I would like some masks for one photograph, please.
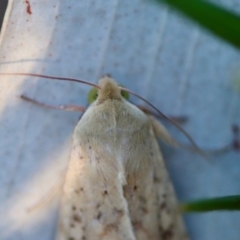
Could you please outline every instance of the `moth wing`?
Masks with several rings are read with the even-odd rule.
[[[128,160],[125,168],[126,172],[127,184],[124,188],[124,194],[127,200],[132,223],[137,240],[155,239],[170,240],[186,240],[188,239],[182,218],[178,210],[178,204],[175,193],[167,172],[152,126],[151,119],[145,124],[138,126],[136,122],[135,125],[136,131],[131,133],[127,144],[129,149],[131,149],[132,159]]]
[[[178,201],[172,184],[170,180],[168,172],[166,169],[161,152],[160,151],[156,138],[160,138],[169,143],[176,146],[176,141],[171,137],[163,125],[160,124],[155,118],[151,116],[150,118],[155,136],[153,143],[153,147],[157,153],[158,152],[160,153],[155,156],[154,163],[154,183],[158,193],[158,197],[159,201],[158,206],[158,210],[160,214],[159,224],[159,228],[161,233],[161,239],[172,240],[188,240],[189,238],[186,231],[184,222],[178,208]]]
[[[124,175],[122,169],[117,160],[112,152],[107,150],[109,146],[104,145],[106,141],[111,143],[111,139],[101,139],[84,137],[84,132],[81,131],[82,127],[77,126],[73,136],[73,147],[71,153],[70,160],[62,197],[59,227],[56,240],[77,240],[81,239],[88,240],[136,240],[133,231],[126,201],[123,194],[123,185],[125,181]]]

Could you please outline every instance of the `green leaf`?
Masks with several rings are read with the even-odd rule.
[[[219,6],[213,4],[209,2],[197,0],[154,0],[160,3],[165,3],[175,8],[185,15],[194,20],[200,24],[219,37],[227,41],[231,44],[239,48],[240,48],[240,16],[234,13]]]
[[[213,198],[199,200],[186,203],[182,204],[180,207],[182,212],[198,212],[217,211],[229,211],[240,210],[240,195],[235,195],[233,196],[228,196]]]

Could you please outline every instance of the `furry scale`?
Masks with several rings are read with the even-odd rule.
[[[188,239],[183,222],[177,208],[177,202],[173,188],[168,176],[156,138],[157,136],[171,143],[171,138],[163,127],[153,118],[145,114],[136,107],[122,98],[120,90],[116,82],[109,77],[104,77],[99,82],[100,88],[97,100],[88,108],[75,128],[70,159],[62,196],[57,240],[114,240],[184,240]]]

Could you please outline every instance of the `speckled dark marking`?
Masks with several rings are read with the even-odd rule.
[[[75,238],[73,237],[69,237],[68,240],[75,240]]]
[[[74,206],[72,206],[72,210],[75,211],[76,209],[76,207]]]
[[[107,233],[113,229],[117,230],[118,229],[118,225],[114,224],[110,224],[106,225],[102,234],[101,235],[101,236],[105,236]]]
[[[133,190],[136,191],[137,191],[138,187],[135,185],[134,184]]]
[[[70,225],[71,228],[74,228],[75,226],[72,222]]]
[[[161,209],[165,209],[167,205],[166,206],[166,202],[163,202],[160,206]]]
[[[80,224],[81,220],[81,217],[79,215],[75,214],[73,215],[73,219],[75,222],[79,222]]]
[[[97,209],[102,205],[99,203],[97,203],[96,208]]]
[[[124,214],[124,210],[115,208],[113,209],[114,211],[115,212],[120,215],[123,215]]]
[[[84,191],[84,188],[82,187],[81,186],[80,191]]]
[[[108,195],[108,191],[106,189],[103,193],[104,197],[106,195]]]
[[[97,216],[97,218],[99,221],[102,216],[102,212],[99,212]]]
[[[154,183],[160,183],[161,181],[161,179],[155,175],[154,174],[153,179]]]
[[[173,236],[173,230],[171,229],[169,229],[162,232],[162,237],[164,240],[171,239]]]
[[[84,236],[82,236],[82,240],[86,240],[86,237]]]
[[[132,224],[135,229],[141,229],[145,234],[146,232],[146,231],[143,226],[141,221],[136,221],[132,222]]]
[[[91,145],[90,147],[89,145],[89,149],[92,149]]]
[[[148,209],[145,207],[140,207],[141,211],[145,214],[147,214],[148,213]]]

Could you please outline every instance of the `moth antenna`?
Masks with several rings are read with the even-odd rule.
[[[190,135],[176,122],[171,119],[164,114],[152,104],[144,98],[128,89],[121,87],[119,88],[122,90],[128,92],[145,102],[155,110],[158,114],[171,123],[183,133],[196,150],[200,153],[204,155],[206,155],[197,145]],[[84,80],[72,78],[58,77],[47,75],[38,74],[28,73],[0,73],[0,75],[11,76],[29,76],[43,78],[54,80],[65,81],[69,81],[81,83],[92,86],[98,89],[101,89],[98,85]]]
[[[197,146],[197,145],[191,136],[176,122],[168,117],[164,114],[152,104],[149,101],[137,94],[128,89],[121,87],[119,88],[122,90],[128,92],[133,95],[137,97],[148,104],[151,107],[157,112],[160,116],[168,121],[181,131],[186,137],[192,145],[196,151],[200,153],[202,155],[206,157],[206,153]]]
[[[37,74],[29,73],[0,73],[0,75],[8,75],[12,76],[16,75],[25,76],[29,76],[43,78],[54,80],[65,81],[69,81],[81,83],[89,85],[94,87],[100,89],[100,88],[97,84],[91,83],[87,81],[79,79],[72,78],[58,77],[46,75]]]

